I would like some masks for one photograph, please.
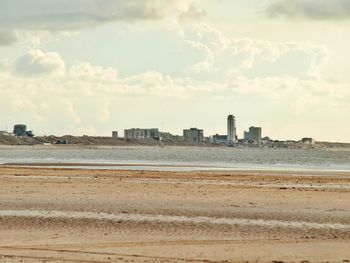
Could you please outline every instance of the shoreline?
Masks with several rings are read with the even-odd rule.
[[[294,173],[307,174],[313,174],[317,173],[319,175],[325,174],[344,175],[350,175],[350,170],[344,169],[325,169],[327,168],[315,169],[312,167],[294,167],[254,166],[253,165],[249,166],[216,166],[193,164],[183,164],[149,163],[144,163],[142,162],[138,163],[132,162],[128,163],[96,162],[11,162],[9,163],[0,163],[0,167],[7,167],[38,168],[53,168],[72,169],[105,170],[110,170],[155,171],[182,172],[236,172],[259,173],[285,173],[290,174]]]
[[[156,148],[179,147],[179,148],[186,147],[209,148],[220,148],[259,149],[276,149],[311,150],[346,150],[350,151],[350,143],[342,142],[318,142],[314,145],[281,143],[274,145],[266,146],[268,145],[260,145],[239,144],[234,147],[229,147],[224,144],[204,143],[191,143],[182,141],[178,142],[160,141],[156,140],[124,141],[121,137],[116,140],[110,137],[90,137],[93,138],[103,138],[103,141],[98,140],[95,142],[79,142],[79,140],[74,143],[62,144],[38,142],[13,143],[5,143],[0,141],[0,149],[9,148],[30,148],[28,147],[37,148],[50,149],[54,148],[59,149],[70,149],[74,148],[89,149],[104,149],[125,148],[152,147]]]

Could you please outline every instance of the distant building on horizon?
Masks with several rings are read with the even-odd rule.
[[[158,128],[143,129],[139,128],[133,128],[129,129],[125,129],[124,132],[124,140],[133,139],[159,139],[159,132]]]
[[[228,138],[227,140],[228,136],[227,135],[223,135],[215,134],[214,136],[213,134],[212,141],[213,143],[218,144],[226,144],[228,142]]]
[[[246,140],[250,142],[252,142],[256,144],[260,144],[261,143],[262,133],[262,129],[261,127],[257,127],[251,126],[250,128],[249,126],[249,131],[244,131],[244,140]]]
[[[31,131],[27,131],[27,126],[23,124],[16,124],[15,126],[14,124],[13,134],[18,137],[34,137],[34,133]]]
[[[301,141],[303,144],[315,145],[316,141],[315,143],[315,139],[306,137],[307,138],[302,138]]]
[[[112,138],[117,139],[118,139],[118,131],[112,131]]]
[[[0,135],[7,136],[12,136],[15,134],[11,133],[7,132],[9,131],[0,131]]]
[[[184,129],[183,131],[183,135],[184,141],[190,142],[193,143],[199,143],[204,142],[204,136],[203,129],[191,128],[189,129]]]
[[[168,132],[159,132],[159,140],[172,140],[174,136],[170,133]]]
[[[14,128],[13,133],[16,135],[14,136],[21,137],[26,136],[27,128],[27,126],[23,124],[16,124],[15,126],[14,124]]]
[[[237,137],[236,130],[236,121],[235,116],[231,115],[230,114],[227,118],[227,141],[228,143],[232,143],[236,142]]]

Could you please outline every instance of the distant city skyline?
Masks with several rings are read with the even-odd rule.
[[[266,137],[270,137],[271,139],[284,140],[300,140],[296,137],[288,138],[273,138],[268,134],[262,134],[261,127],[257,127],[251,126],[242,128],[242,134],[237,133],[236,115],[229,114],[226,118],[222,118],[222,124],[224,127],[224,120],[226,125],[226,130],[222,132],[222,128],[220,131],[208,132],[203,129],[199,130],[202,132],[202,136],[209,137],[216,135],[225,135],[228,142],[232,142],[230,135],[231,133],[235,140],[242,139],[250,139],[250,136],[254,138],[260,137],[261,138]],[[109,137],[111,132],[114,134],[121,134],[127,130],[135,130],[136,133],[140,128],[140,131],[147,130],[156,130],[163,133],[169,133],[178,136],[182,136],[185,130],[197,129],[198,127],[195,125],[188,128],[183,127],[181,131],[178,133],[158,127],[154,126],[148,127],[144,127],[135,125],[131,127],[123,127],[118,130],[114,129],[109,131],[105,134],[93,134],[96,136],[105,136]],[[40,132],[36,133],[31,128],[30,133],[34,132],[36,136],[42,136],[55,135],[59,136],[68,135],[80,136],[85,135],[91,135],[89,134],[85,134],[61,133],[57,132],[60,130],[65,130],[65,127],[57,130],[58,131],[50,133],[46,133]],[[23,122],[21,123],[17,123],[12,126],[15,128],[11,128],[11,126],[6,125],[3,130],[0,126],[0,131],[6,131],[10,133],[15,133],[16,126],[28,126]],[[259,129],[260,131],[255,135],[256,131],[253,129]],[[148,137],[150,138],[155,137],[150,134]],[[164,122],[162,120],[161,125],[164,126]],[[305,134],[300,137],[305,137]],[[248,135],[250,131],[251,135],[249,135]],[[125,137],[128,138],[128,135]]]
[[[174,134],[181,134],[184,128],[199,127],[208,135],[227,133],[226,116],[233,113],[236,117],[237,134],[240,139],[250,126],[263,127],[264,134],[281,140],[311,137],[319,141],[350,142],[350,76],[348,72],[350,65],[350,5],[344,0],[300,0],[296,1],[278,0],[251,0],[243,1],[221,0],[171,0],[167,1],[147,0],[110,0],[106,1],[92,0],[53,0],[49,1],[35,0],[28,1],[13,0],[2,2],[0,10],[0,131],[24,122],[37,135],[51,134],[94,135],[110,136],[112,130],[122,132],[125,128],[138,127],[157,127]]]

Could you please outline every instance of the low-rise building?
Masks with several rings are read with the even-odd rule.
[[[15,135],[15,136],[19,137],[26,136],[27,128],[27,126],[23,124],[16,124],[18,125],[14,125],[14,129],[13,132]]]
[[[228,136],[226,135],[222,135],[216,134],[214,135],[213,136],[213,143],[218,144],[224,144],[228,143]]]
[[[261,139],[261,143],[265,146],[270,146],[271,142],[271,139],[267,136],[265,136],[265,137]]]
[[[173,135],[172,139],[176,142],[179,142],[184,141],[184,137],[180,135]]]
[[[173,139],[173,135],[171,133],[167,132],[159,132],[159,139],[162,140],[171,140]]]
[[[137,128],[133,128],[131,129],[125,129],[124,132],[124,138],[125,140],[132,139],[159,139],[159,131],[157,128],[145,129]]]
[[[0,131],[0,135],[7,136],[12,136],[15,134],[11,133],[7,132],[9,131]]]
[[[31,131],[27,131],[27,126],[23,124],[18,124],[14,125],[14,127],[13,134],[18,137],[34,137],[34,133]]]
[[[316,141],[315,143],[315,139],[306,137],[307,138],[302,138],[301,141],[301,143],[311,145],[315,145]]]

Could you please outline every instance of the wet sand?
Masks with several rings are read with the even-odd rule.
[[[247,262],[350,262],[350,172],[282,171],[226,171],[176,172],[97,170],[90,169],[18,167],[0,166],[0,262],[205,262],[214,261]]]

